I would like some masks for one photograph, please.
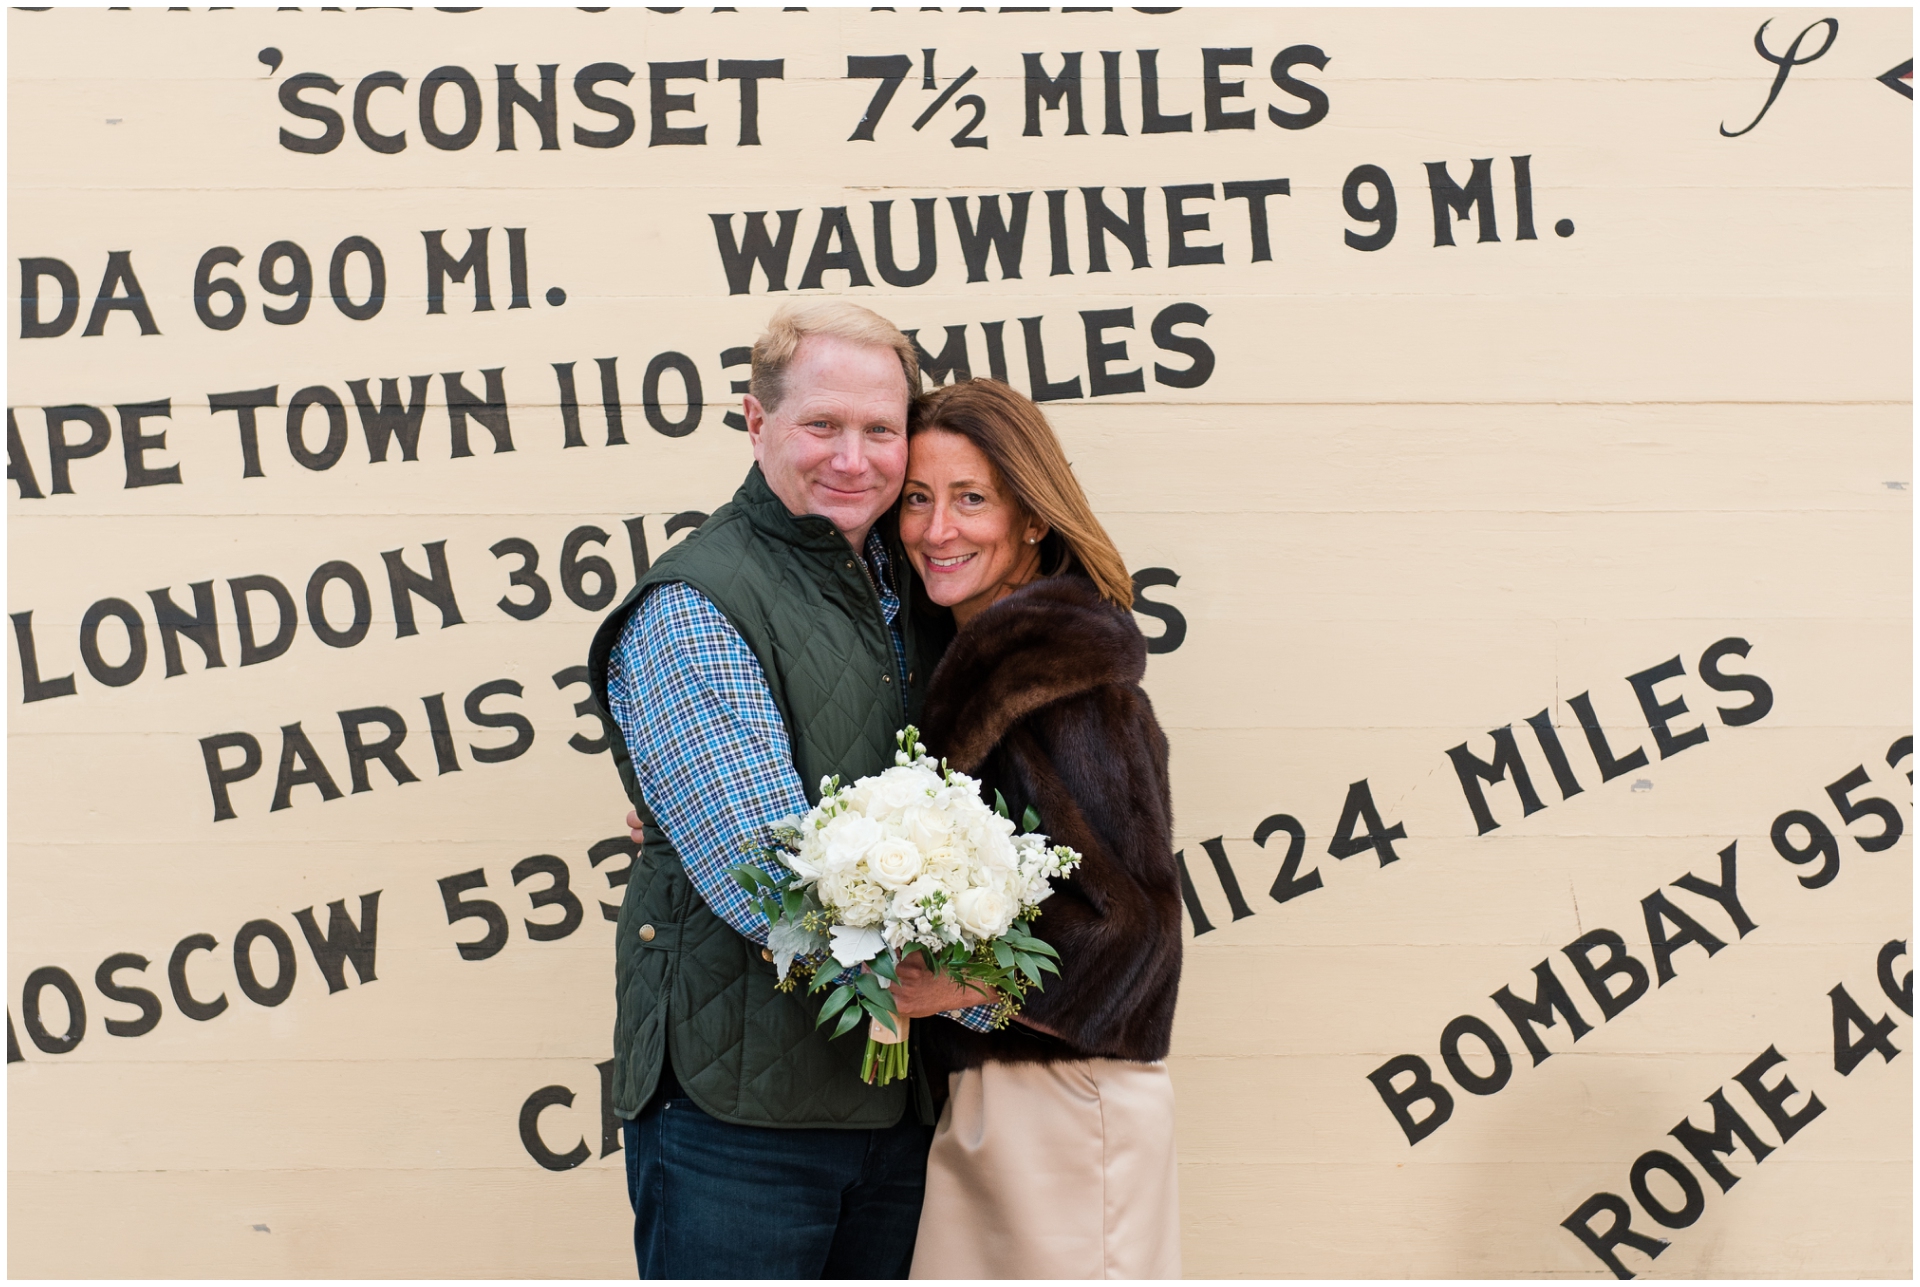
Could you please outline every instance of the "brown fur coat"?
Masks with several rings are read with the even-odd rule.
[[[1130,613],[1102,599],[1089,578],[1071,573],[1032,582],[991,606],[960,630],[931,679],[921,723],[929,750],[982,781],[989,802],[997,787],[1017,821],[1030,804],[1040,815],[1040,830],[1083,854],[1083,865],[1046,900],[1033,931],[1060,952],[1060,975],[1044,975],[1045,988],[1030,992],[1024,1014],[1061,1035],[1053,1038],[1018,1024],[991,1034],[975,1033],[947,1020],[921,1022],[923,1048],[943,1070],[975,1066],[987,1060],[1036,1061],[1099,1057],[1149,1061],[1168,1053],[1182,955],[1180,886],[1172,847],[1167,743],[1141,685],[1146,663],[1145,642]]]

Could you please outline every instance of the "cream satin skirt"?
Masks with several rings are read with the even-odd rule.
[[[1045,1064],[992,1062],[954,1074],[928,1159],[925,1196],[911,1276],[916,1279],[1171,1279],[1181,1277],[1173,1092],[1165,1064],[1096,1059]]]

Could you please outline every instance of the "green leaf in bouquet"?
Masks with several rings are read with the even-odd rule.
[[[995,793],[995,811],[1001,818],[1010,818],[1009,808],[1002,793],[996,788]]]
[[[871,973],[862,973],[855,978],[854,985],[862,995],[877,1005],[889,1010],[893,1009],[893,1002],[886,989],[881,986],[878,976]]]
[[[837,1038],[844,1035],[854,1027],[864,1015],[863,1009],[858,1006],[850,1006],[841,1015],[830,1038]]]
[[[823,1004],[816,1019],[816,1026],[822,1025],[842,1011],[855,1000],[856,992],[850,985],[842,985],[834,990]]]
[[[1036,809],[1030,805],[1023,811],[1022,828],[1023,833],[1032,833],[1039,829],[1041,819]]]
[[[899,1031],[894,1014],[884,1011],[870,1011],[869,1014],[873,1021],[879,1023],[889,1031],[897,1035]]]
[[[1014,962],[1014,948],[1003,938],[994,941],[991,945],[994,959],[1003,969],[1012,969]]]
[[[1018,954],[1017,959],[1017,965],[1021,973],[1035,986],[1041,986],[1041,980],[1037,971],[1037,959],[1025,954]]]
[[[875,956],[868,964],[873,973],[891,982],[898,980],[897,967],[889,954],[883,951]]]
[[[807,900],[803,890],[787,889],[781,896],[780,903],[783,914],[786,918],[797,921],[805,914]]]

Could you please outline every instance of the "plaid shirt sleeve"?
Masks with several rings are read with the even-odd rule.
[[[785,870],[764,851],[769,823],[806,812],[809,801],[792,763],[789,739],[756,657],[727,619],[704,595],[682,583],[668,583],[653,590],[625,626],[610,667],[608,693],[611,712],[630,751],[643,798],[680,855],[691,883],[710,908],[738,933],[759,945],[767,942],[768,923],[726,871],[749,862],[776,876]]]
[[[810,804],[792,763],[785,723],[771,696],[758,659],[724,615],[704,595],[683,583],[668,583],[653,590],[625,626],[609,669],[608,694],[611,712],[630,751],[643,798],[679,852],[691,883],[717,916],[748,940],[765,946],[769,925],[726,870],[749,862],[776,876],[784,871],[764,850],[768,823],[804,813]],[[990,1031],[991,1005],[949,1012],[947,1016],[974,1030]]]

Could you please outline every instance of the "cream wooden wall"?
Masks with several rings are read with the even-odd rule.
[[[1192,917],[1175,1055],[1186,1261],[1202,1277],[1609,1276],[1563,1220],[1612,1194],[1635,1236],[1621,1269],[1652,1278],[1911,1274],[1911,104],[1909,11],[1900,10],[60,11],[10,13],[9,1273],[26,1276],[620,1276],[632,1273],[621,1156],[603,1147],[599,1065],[611,1055],[611,875],[625,803],[566,670],[581,661],[606,591],[729,495],[748,462],[726,350],[749,343],[780,299],[844,292],[939,346],[962,326],[972,371],[989,371],[992,329],[1012,381],[1046,405],[1173,647],[1154,655],[1147,682],[1172,744]],[[798,210],[781,293],[758,267],[733,294],[712,215]],[[1030,193],[1019,277],[990,255],[970,282],[950,200]],[[353,382],[424,376],[416,459],[372,460]],[[1607,1019],[1563,948],[1616,932],[1640,969],[1673,974]],[[1084,135],[1040,107],[1027,135],[1024,54],[1081,52]],[[516,147],[501,150],[496,68],[554,66],[554,148],[517,108]],[[897,264],[912,264],[914,201],[932,197],[937,268],[923,285],[888,285],[877,262],[872,203],[891,200]],[[1508,728],[1539,805],[1487,785],[1483,835],[1449,749],[1493,759]],[[1084,188],[1125,217],[1139,188],[1145,264],[1104,235],[1110,270],[1090,273]],[[1670,1129],[1712,1125],[1713,1094],[1754,1134],[1724,1160],[1726,1193]],[[473,281],[427,301],[429,232],[455,257],[485,228],[492,309]],[[356,790],[340,713],[382,708],[405,725]],[[291,242],[311,265],[313,299],[299,321],[259,283],[263,255]],[[906,73],[869,141],[848,141],[881,81],[848,77],[848,58],[903,55]],[[230,329],[196,311],[195,271],[211,248],[246,298]],[[1516,1021],[1544,961],[1586,1027]],[[1179,205],[1220,262],[1171,263],[1167,189],[1203,185]],[[458,953],[486,915],[450,924],[447,897],[491,900],[505,929],[486,959]],[[505,420],[464,419],[471,454],[455,455],[449,387],[488,399],[488,370]],[[723,60],[781,60],[760,79],[755,146]],[[277,656],[266,580],[234,611],[236,582],[260,576],[285,589],[299,625]],[[1264,203],[1269,255],[1256,258],[1253,204],[1219,185],[1287,179]],[[1584,695],[1611,756],[1646,760],[1604,781],[1574,701]],[[165,631],[151,592],[218,623],[198,636]],[[1434,167],[1469,190],[1437,246]],[[856,283],[822,209],[844,208],[868,285]],[[610,446],[601,371],[614,371],[624,444]],[[367,254],[378,247],[385,303],[366,320]],[[1789,855],[1830,831],[1838,870]],[[476,134],[462,144],[463,68],[478,95]],[[531,549],[548,606],[511,580]],[[1393,236],[1366,250],[1390,181]],[[437,146],[418,116],[437,68]],[[576,901],[532,900],[563,871]],[[202,302],[216,321],[232,307],[217,289]]]

